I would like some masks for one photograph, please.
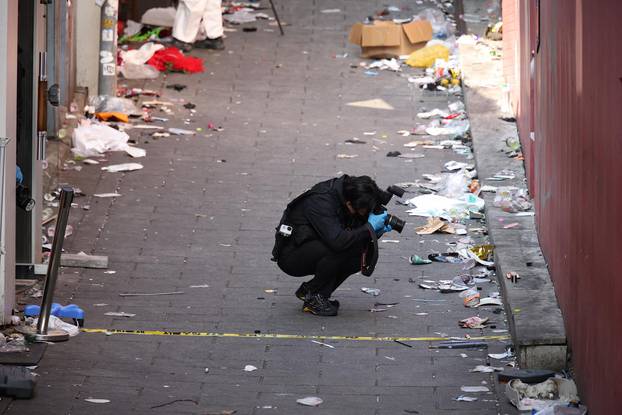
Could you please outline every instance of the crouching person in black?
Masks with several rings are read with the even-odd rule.
[[[384,223],[388,216],[386,211],[377,215],[372,212],[378,201],[379,188],[369,176],[345,176],[319,183],[289,203],[277,229],[276,242],[273,252],[273,259],[286,274],[297,277],[313,275],[312,279],[301,284],[295,295],[304,302],[303,311],[322,316],[336,316],[340,303],[336,300],[330,300],[332,293],[351,275],[361,270],[361,258],[372,237],[372,231],[379,237],[392,228]]]

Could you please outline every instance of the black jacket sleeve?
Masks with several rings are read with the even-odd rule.
[[[339,205],[334,201],[334,196],[329,193],[315,195],[304,201],[304,215],[321,240],[332,250],[339,252],[347,249],[358,243],[366,243],[371,239],[370,228],[367,224],[351,229],[346,229],[340,218],[339,211]]]

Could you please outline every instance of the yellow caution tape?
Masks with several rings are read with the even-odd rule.
[[[274,339],[324,340],[332,340],[390,342],[397,341],[406,342],[429,341],[439,341],[458,340],[457,338],[443,337],[384,337],[362,336],[341,336],[319,335],[276,334],[265,333],[229,333],[207,332],[185,331],[134,330],[112,329],[88,328],[82,328],[81,331],[85,333],[99,333],[109,335],[116,334],[156,336],[208,337],[231,338],[251,338]],[[465,338],[460,338],[461,341],[476,340],[478,341],[487,340],[493,341],[510,339],[508,335],[499,335],[497,336],[484,336]]]

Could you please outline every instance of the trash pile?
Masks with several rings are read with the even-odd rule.
[[[435,108],[421,108],[414,127],[397,131],[397,140],[376,131],[364,131],[365,140],[355,137],[344,140],[344,144],[361,148],[370,141],[373,151],[380,151],[389,141],[393,146],[402,136],[412,141],[402,142],[403,150],[385,151],[386,157],[413,162],[436,150],[450,152],[464,159],[447,161],[440,171],[426,173],[418,180],[395,184],[413,195],[399,203],[410,207],[406,212],[411,216],[425,218],[425,222],[414,228],[417,235],[430,238],[437,234],[455,235],[455,240],[446,243],[447,247],[436,252],[414,253],[407,258],[420,271],[441,262],[453,274],[450,278],[438,279],[427,276],[422,271],[420,276],[409,278],[409,282],[430,293],[420,301],[431,302],[459,301],[470,312],[456,323],[466,334],[478,329],[480,335],[507,336],[508,330],[496,326],[503,323],[503,304],[495,272],[494,246],[488,242],[485,209],[499,209],[517,216],[531,215],[532,204],[526,189],[504,183],[516,179],[515,171],[504,169],[487,178],[480,179],[474,163],[469,119],[462,96],[462,85],[458,46],[463,43],[479,44],[479,38],[466,35],[456,39],[447,10],[427,9],[413,16],[407,9],[389,6],[351,27],[348,41],[361,47],[360,57],[369,59],[356,65],[350,64],[351,69],[362,69],[367,77],[378,77],[383,72],[406,79],[409,84],[435,96],[446,96],[449,104]],[[498,373],[504,376],[510,401],[520,409],[554,413],[551,407],[577,405],[576,389],[566,387],[573,381],[556,377],[550,372],[547,378],[537,380],[521,378],[536,385],[524,388],[519,379],[511,380],[510,374],[517,362],[510,346],[505,353],[490,353],[488,358],[501,360],[506,367],[489,364],[476,366],[471,372]],[[487,348],[489,343],[472,339],[471,334],[452,338],[445,333],[435,333],[449,339],[430,347],[437,348]],[[395,108],[383,98],[347,103],[351,106],[389,111]],[[520,144],[517,139],[506,139],[507,157],[521,159]],[[461,393],[490,393],[488,386],[462,386]],[[388,311],[399,303],[376,303],[370,312]],[[478,400],[478,396],[461,394],[454,399],[465,403]],[[374,297],[380,296],[380,289],[363,287],[362,291]],[[507,278],[516,284],[521,277],[515,273],[508,273]],[[336,158],[349,159],[359,155],[340,153]],[[520,223],[508,223],[504,229],[517,229]],[[533,388],[547,390],[544,394],[532,393]],[[483,195],[491,193],[495,196],[485,200]],[[538,386],[538,382],[547,382],[545,387]],[[346,53],[334,57],[347,58]],[[420,317],[429,313],[414,313]]]

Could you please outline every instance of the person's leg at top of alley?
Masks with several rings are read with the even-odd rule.
[[[193,46],[201,48],[221,50],[224,49],[223,34],[223,28],[221,0],[180,0],[176,13],[173,31],[174,45],[185,52],[192,50]],[[202,28],[207,36],[205,39],[197,41],[197,36]]]

